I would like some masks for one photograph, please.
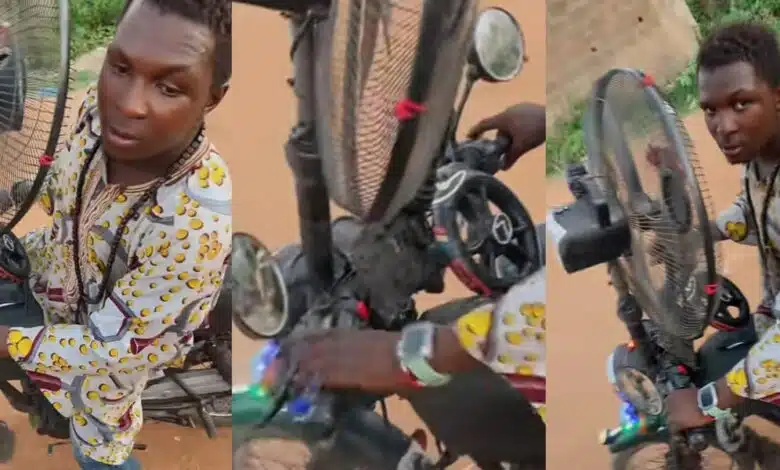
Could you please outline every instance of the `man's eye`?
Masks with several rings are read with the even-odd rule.
[[[158,87],[163,94],[167,96],[177,96],[181,93],[179,89],[175,87],[162,83],[158,83]]]
[[[120,75],[123,75],[129,72],[129,67],[123,64],[119,63],[118,63],[111,64],[111,67],[114,72]]]
[[[747,107],[750,104],[746,101],[738,101],[733,106],[736,111],[744,111]]]
[[[706,116],[714,116],[715,112],[716,111],[712,108],[708,107],[703,107],[702,109]]]

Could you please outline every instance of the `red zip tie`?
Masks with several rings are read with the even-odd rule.
[[[45,167],[50,167],[53,162],[53,157],[48,155],[44,155],[40,156],[39,161],[40,166]]]
[[[426,111],[425,105],[420,103],[415,102],[409,99],[403,99],[396,104],[394,111],[395,117],[400,121],[406,121],[415,118],[419,114]]]
[[[718,285],[716,284],[707,284],[709,285],[705,285],[705,291],[707,295],[714,295],[717,293],[717,289]]]
[[[656,84],[655,80],[651,75],[647,74],[645,74],[642,79],[642,84],[644,87],[648,87],[655,86]]]

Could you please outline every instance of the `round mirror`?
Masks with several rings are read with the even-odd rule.
[[[524,64],[525,50],[524,38],[520,25],[510,13],[500,8],[489,8],[480,13],[477,19],[474,32],[473,43],[472,63],[479,68],[482,78],[489,81],[500,82],[511,80],[519,74]]]
[[[263,339],[272,338],[285,331],[289,321],[288,294],[279,266],[270,250],[253,235],[238,232],[234,233],[231,259],[233,284],[232,288],[233,306],[233,318],[236,325],[243,333],[254,339]]]

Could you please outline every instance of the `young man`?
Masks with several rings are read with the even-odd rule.
[[[735,202],[718,217],[715,231],[718,238],[758,246],[762,262],[763,284],[763,300],[753,318],[759,339],[746,358],[741,361],[724,377],[698,391],[694,389],[674,391],[668,398],[670,420],[682,430],[702,426],[746,399],[762,400],[780,405],[780,302],[780,197],[780,97],[780,50],[775,32],[761,24],[741,23],[727,26],[715,31],[704,41],[698,54],[698,83],[700,104],[709,130],[730,164],[743,166],[742,189]],[[699,395],[711,403],[714,395],[717,406],[700,409],[698,402]]]
[[[140,397],[149,377],[184,358],[192,344],[192,332],[203,324],[217,299],[231,244],[231,184],[225,164],[204,133],[204,117],[224,98],[231,70],[231,3],[226,0],[129,0],[105,59],[96,88],[89,89],[66,148],[56,156],[40,200],[52,219],[50,225],[26,236],[24,242],[33,267],[29,285],[45,319],[43,326],[18,327],[19,323],[1,321],[0,332],[0,356],[13,358],[25,371],[57,411],[70,420],[70,435],[78,462],[83,469],[140,469],[140,464],[129,456],[143,421]]]

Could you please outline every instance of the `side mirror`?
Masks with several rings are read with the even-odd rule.
[[[521,71],[524,65],[525,49],[524,37],[520,25],[512,15],[504,9],[494,7],[486,9],[480,13],[476,21],[473,35],[472,48],[469,58],[469,63],[479,71],[479,78],[491,82],[504,82],[515,78]]]
[[[233,236],[233,244],[231,258],[231,264],[233,308],[233,320],[241,332],[253,339],[266,339],[275,337],[287,329],[290,317],[288,293],[280,269],[271,251],[255,237],[247,233],[236,232]]]

